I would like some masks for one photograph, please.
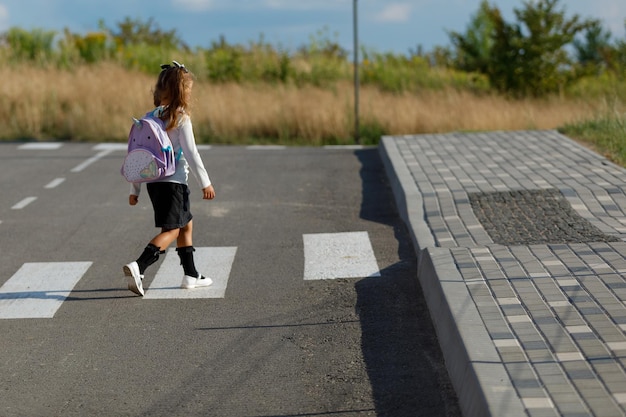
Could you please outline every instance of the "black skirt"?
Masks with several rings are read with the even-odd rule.
[[[190,210],[189,189],[187,185],[178,183],[166,182],[147,183],[147,188],[152,204],[154,211],[155,226],[167,230],[175,229],[184,227],[191,221],[193,217]]]

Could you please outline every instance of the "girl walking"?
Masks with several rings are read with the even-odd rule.
[[[196,146],[189,110],[193,80],[193,76],[184,65],[174,61],[170,64],[162,65],[154,91],[154,104],[156,108],[153,114],[163,120],[174,149],[175,154],[180,156],[176,164],[176,170],[174,174],[158,181],[147,183],[146,187],[154,210],[155,227],[162,229],[147,245],[138,259],[122,267],[128,282],[128,289],[136,294],[144,296],[142,282],[146,268],[157,261],[160,254],[164,253],[172,242],[176,241],[176,249],[184,271],[181,287],[188,289],[211,285],[213,281],[197,271],[194,263],[192,235],[193,224],[189,198],[188,174],[191,169],[202,189],[203,199],[212,200],[215,196],[215,192]],[[132,183],[128,202],[132,206],[137,204],[141,189],[141,183]]]

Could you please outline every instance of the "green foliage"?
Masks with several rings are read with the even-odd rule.
[[[71,39],[80,57],[87,63],[93,63],[105,60],[110,57],[111,48],[108,41],[108,37],[106,33],[98,32],[90,33],[83,36],[69,34],[65,35]]]
[[[35,29],[30,32],[16,27],[12,27],[3,36],[4,40],[9,47],[11,59],[15,61],[31,61],[40,64],[46,64],[52,59],[54,50],[54,39],[56,35],[56,31],[48,31],[41,29]]]
[[[372,85],[377,86],[384,90],[397,93],[427,89],[439,90],[449,87],[484,92],[489,90],[489,83],[487,78],[477,73],[472,73],[439,67],[432,67],[427,57],[417,55],[405,56],[364,51],[364,59],[361,66],[361,82],[365,85]]]
[[[325,27],[309,37],[309,44],[301,47],[299,49],[300,54],[305,57],[318,56],[323,56],[327,58],[334,59],[344,60],[348,57],[348,52],[340,46],[337,39],[339,34],[335,33],[330,35],[328,27]]]
[[[247,51],[244,55],[244,64],[242,70],[242,75],[243,79],[257,82],[284,83],[288,82],[293,73],[293,69],[291,66],[291,59],[288,53],[274,48],[270,45],[264,42],[262,38],[257,42],[251,43]]]
[[[457,49],[457,68],[478,71],[487,75],[493,87],[502,92],[520,96],[541,96],[561,91],[575,78],[574,61],[567,53],[567,47],[572,44],[576,36],[584,30],[593,27],[594,21],[582,21],[578,15],[567,18],[564,10],[558,9],[558,0],[525,1],[523,9],[513,9],[518,22],[510,23],[505,21],[497,7],[483,0],[479,11],[472,21],[465,35],[450,33],[451,40]]]
[[[145,21],[138,19],[133,19],[126,17],[124,21],[117,23],[117,29],[106,28],[104,22],[100,21],[99,25],[102,31],[110,34],[118,45],[126,47],[132,45],[140,45],[157,46],[162,48],[175,50],[178,49],[188,49],[177,33],[175,29],[168,31],[164,31],[156,24],[152,18]]]
[[[558,0],[526,0],[521,9],[515,9],[516,22],[505,22],[498,8],[483,0],[464,33],[449,32],[452,47],[437,47],[426,53],[420,48],[407,54],[381,53],[363,48],[362,61],[359,65],[361,84],[397,94],[418,94],[424,90],[458,89],[487,94],[493,89],[514,96],[542,96],[557,93],[571,97],[626,103],[626,39],[616,39],[596,20],[583,20],[578,16],[568,17],[558,6]],[[199,80],[215,83],[277,83],[301,86],[309,85],[334,89],[338,83],[351,83],[354,71],[348,52],[339,45],[336,35],[324,28],[310,37],[309,43],[292,52],[266,43],[263,38],[245,45],[228,44],[223,36],[208,48],[192,50],[182,42],[175,30],[161,30],[152,19],[144,21],[127,18],[110,29],[100,22],[98,31],[85,34],[75,34],[66,29],[61,33],[39,29],[28,31],[14,27],[3,33],[0,54],[4,65],[25,64],[36,66],[70,68],[77,65],[98,63],[104,61],[152,74],[160,72],[160,64],[175,60],[185,63]],[[566,133],[592,142],[626,166],[625,118],[615,113],[599,115],[595,120],[565,126]],[[260,143],[308,143],[297,126],[286,120],[268,131],[266,127],[250,134]],[[53,93],[44,103],[46,117],[41,132],[73,139],[75,133],[52,115],[70,103],[62,102]],[[388,130],[374,115],[360,121],[359,134],[362,144],[375,144]],[[228,141],[240,138],[218,138],[208,122],[197,126],[199,135],[215,141]],[[341,144],[352,139],[328,133],[314,140],[316,144]]]
[[[595,74],[599,74],[606,68],[607,56],[610,52],[611,48],[611,35],[610,31],[606,30],[602,27],[600,22],[596,20],[591,22],[589,26],[584,31],[584,35],[583,40],[579,39],[574,39],[573,44],[576,57],[578,62],[586,73]]]
[[[626,116],[612,112],[609,112],[594,119],[567,125],[560,129],[565,134],[589,143],[608,158],[614,162],[622,166],[626,166],[626,142],[624,139],[626,136]]]
[[[514,11],[521,24],[514,27],[515,38],[512,40],[519,45],[517,57],[517,68],[512,69],[514,74],[522,74],[514,84],[516,90],[526,94],[541,95],[561,90],[572,78],[572,70],[573,62],[568,55],[565,47],[572,43],[576,35],[589,26],[590,22],[581,22],[579,16],[575,15],[571,18],[565,18],[565,11],[556,9],[558,0],[542,0],[535,2],[527,2],[524,9]]]
[[[117,55],[117,59],[123,66],[144,72],[154,74],[158,74],[161,64],[171,62],[178,55],[175,50],[165,46],[142,44],[132,44],[120,50]]]
[[[243,52],[240,47],[230,45],[226,42],[224,37],[221,37],[219,43],[213,42],[212,47],[206,51],[206,58],[208,74],[209,79],[214,82],[237,82],[241,81],[242,67],[242,58]]]
[[[321,29],[314,35],[310,36],[310,40],[308,45],[300,47],[294,59],[301,64],[296,66],[292,76],[297,85],[310,84],[321,87],[330,85],[335,82],[342,79],[350,79],[352,72],[352,68],[347,59],[348,53],[338,43],[336,33],[332,37],[328,32],[328,28]]]
[[[368,146],[371,145],[377,146],[381,137],[388,134],[386,130],[379,121],[373,118],[369,120],[363,120],[359,125],[359,136],[360,144]]]
[[[383,54],[372,52],[364,51],[361,75],[361,80],[363,84],[379,85],[385,90],[393,92],[400,92],[415,88],[417,83],[427,82],[424,76],[428,76],[430,69],[429,65],[423,58],[415,56],[409,58],[387,53]],[[432,86],[436,88],[442,88],[440,80],[429,80]]]
[[[558,6],[558,0],[525,1],[521,9],[515,9],[516,22],[505,22],[498,8],[483,0],[464,33],[449,32],[452,47],[437,47],[426,53],[420,48],[407,54],[381,53],[363,48],[360,77],[362,83],[395,93],[416,92],[425,89],[465,89],[475,92],[488,92],[491,88],[515,96],[538,96],[568,92],[579,95],[583,85],[594,85],[588,78],[594,76],[602,80],[607,72],[619,77],[626,77],[626,39],[613,41],[610,33],[596,20],[583,20],[576,16],[568,18]],[[337,82],[352,82],[354,68],[347,51],[340,46],[337,35],[324,28],[311,35],[309,43],[290,52],[266,43],[263,38],[245,45],[229,44],[223,36],[206,49],[189,50],[175,30],[162,30],[152,19],[144,20],[127,18],[111,28],[99,21],[99,31],[83,34],[72,33],[66,29],[59,37],[56,32],[37,29],[29,31],[13,27],[2,35],[3,43],[0,53],[7,63],[27,62],[42,66],[70,67],[75,65],[111,61],[125,67],[155,74],[160,70],[160,64],[176,59],[191,68],[198,79],[219,83],[236,82],[296,84],[333,88]],[[605,85],[601,82],[593,88],[605,91]],[[566,51],[574,51],[571,57]]]
[[[453,32],[448,33],[452,43],[456,48],[457,54],[455,63],[456,67],[464,71],[477,72],[488,74],[491,60],[491,54],[495,42],[494,35],[496,28],[496,21],[500,19],[499,11],[491,7],[487,1],[483,0],[480,5],[478,12],[472,16],[469,24],[464,34]]]
[[[566,93],[569,97],[573,97],[591,99],[600,99],[612,101],[618,100],[626,103],[626,72],[620,74],[610,71],[606,71],[597,75],[591,74],[579,78],[567,88]]]
[[[618,40],[615,44],[614,47],[609,50],[610,58],[607,63],[608,67],[617,73],[621,73],[622,77],[626,77],[626,39],[622,40]],[[625,29],[626,27],[626,19],[625,21]]]

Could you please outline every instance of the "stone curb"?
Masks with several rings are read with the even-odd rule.
[[[465,284],[455,266],[449,250],[435,247],[435,240],[424,219],[423,202],[415,181],[406,166],[392,137],[382,137],[379,150],[396,202],[400,216],[409,228],[418,261],[418,277],[427,302],[450,377],[458,397],[463,414],[468,417],[505,416],[520,416],[525,414],[524,408],[514,389],[485,328]]]

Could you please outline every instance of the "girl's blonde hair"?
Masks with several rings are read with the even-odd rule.
[[[153,93],[154,105],[158,107],[166,103],[167,105],[162,113],[161,118],[165,123],[167,131],[174,128],[181,113],[190,113],[190,92],[193,81],[193,76],[185,66],[173,60],[173,65],[167,64],[161,66],[162,70],[158,77]]]

